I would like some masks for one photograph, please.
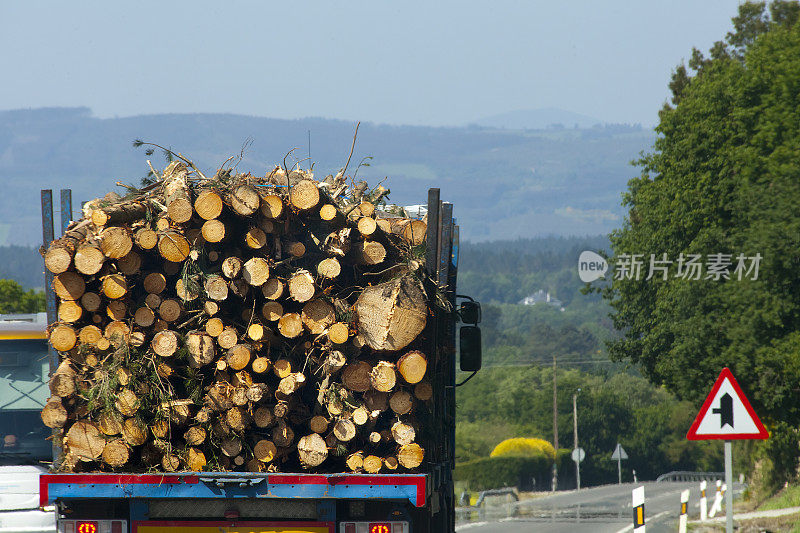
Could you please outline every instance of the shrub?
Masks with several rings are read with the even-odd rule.
[[[553,446],[548,442],[542,439],[536,438],[510,438],[499,443],[490,454],[490,457],[544,457],[552,461],[555,453]]]

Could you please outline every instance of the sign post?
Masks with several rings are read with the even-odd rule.
[[[585,459],[585,452],[583,448],[577,447],[572,451],[571,456],[576,465],[576,484],[578,491],[580,488],[580,462]]]
[[[765,439],[769,436],[767,431],[756,414],[730,370],[726,367],[721,372],[687,434],[688,440],[724,440],[725,480],[728,489],[725,494],[726,510],[726,533],[733,533],[732,476],[732,440],[757,439]]]
[[[618,484],[621,484],[621,460],[627,460],[628,456],[621,444],[617,442],[617,446],[611,456],[612,460],[615,459],[618,461]]]

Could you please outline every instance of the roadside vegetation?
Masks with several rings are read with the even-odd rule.
[[[688,62],[677,67],[670,82],[671,102],[661,110],[655,146],[637,162],[641,175],[631,180],[623,201],[628,211],[624,224],[611,235],[612,264],[631,254],[655,255],[672,259],[698,254],[705,267],[699,279],[683,278],[674,263],[665,280],[659,275],[648,281],[624,276],[599,289],[612,308],[614,327],[624,335],[610,341],[609,356],[616,361],[628,362],[642,369],[648,380],[693,403],[700,402],[723,367],[729,366],[772,435],[768,440],[747,446],[745,458],[752,473],[753,493],[759,500],[797,480],[800,372],[800,272],[800,157],[800,3],[780,0],[769,3],[741,3],[731,31],[706,54],[694,49]],[[739,276],[735,270],[741,257],[760,257],[758,275]],[[715,256],[731,263],[725,276],[708,275],[708,261]]]

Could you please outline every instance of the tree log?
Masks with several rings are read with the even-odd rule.
[[[199,368],[213,362],[215,358],[215,344],[212,337],[205,333],[198,331],[192,331],[186,335],[186,345],[189,355],[189,365],[194,368]]]
[[[370,364],[364,361],[359,361],[345,366],[342,372],[342,383],[348,390],[356,392],[367,392],[371,387],[370,375],[372,368]]]
[[[120,274],[112,274],[104,277],[102,281],[103,294],[110,299],[115,299],[122,298],[128,292],[127,282],[124,276]]]
[[[226,227],[224,223],[217,219],[212,219],[206,221],[201,228],[201,235],[206,242],[213,243],[217,243],[223,241],[226,235]]]
[[[215,219],[222,213],[223,207],[223,202],[221,196],[214,191],[207,189],[205,189],[198,194],[194,203],[194,208],[197,213],[202,219],[207,220]]]
[[[400,357],[397,363],[397,369],[405,381],[410,384],[416,384],[420,382],[425,375],[427,368],[427,360],[425,354],[417,350],[413,350]]]
[[[276,300],[282,296],[284,291],[285,286],[283,282],[277,278],[269,278],[262,286],[262,293],[264,297],[270,300]]]
[[[68,418],[68,414],[59,398],[55,397],[48,401],[42,410],[40,415],[45,426],[52,428],[62,428],[66,423]]]
[[[86,288],[84,279],[81,275],[74,272],[66,272],[61,274],[54,276],[53,285],[53,289],[61,300],[79,300],[84,293]]]
[[[151,342],[151,347],[154,353],[162,357],[170,357],[178,350],[178,334],[167,329],[156,334]]]
[[[363,463],[363,470],[370,474],[374,474],[379,473],[383,465],[382,459],[380,457],[373,455],[369,455],[364,458]]]
[[[158,233],[149,227],[145,227],[138,230],[135,234],[134,238],[137,245],[144,250],[150,250],[156,247],[158,242]]]
[[[130,451],[127,445],[123,439],[116,439],[107,443],[104,448],[102,454],[102,459],[105,463],[114,468],[118,468],[124,466],[128,461],[130,457]]]
[[[291,338],[296,338],[303,332],[303,323],[300,315],[296,313],[288,313],[283,315],[282,315],[278,322],[278,330],[284,337]],[[268,302],[264,307],[268,305],[273,302]]]
[[[409,413],[413,407],[413,396],[408,392],[404,390],[400,390],[391,395],[389,401],[390,408],[398,415],[403,415]]]
[[[355,305],[359,333],[372,349],[382,351],[395,351],[403,349],[419,335],[425,327],[427,316],[427,306],[424,290],[418,280],[408,274],[387,282],[369,287],[363,290]]]
[[[228,326],[223,328],[222,332],[217,336],[217,342],[219,346],[223,349],[229,349],[236,345],[238,341],[238,335],[236,329],[230,326]]]
[[[396,373],[394,364],[384,361],[379,361],[372,369],[370,375],[370,380],[372,387],[376,390],[383,392],[387,392],[393,389],[396,383]]]
[[[293,186],[290,193],[290,203],[300,210],[307,210],[313,208],[319,203],[320,197],[319,189],[314,181],[310,180],[302,180]]]
[[[113,259],[118,259],[125,256],[131,251],[133,244],[132,239],[126,228],[115,226],[104,229],[100,234],[100,247],[103,254],[107,257]]]
[[[416,443],[412,443],[400,447],[397,457],[398,462],[405,468],[412,469],[419,467],[424,459],[424,449]]]
[[[269,274],[270,270],[269,265],[266,260],[260,257],[254,257],[245,262],[242,268],[242,277],[246,283],[252,286],[262,286],[269,278]]]
[[[253,448],[253,454],[254,458],[263,463],[269,463],[273,461],[277,454],[277,448],[272,441],[266,439],[262,439],[257,442]]]
[[[74,256],[74,263],[77,271],[88,276],[98,273],[101,269],[106,259],[106,257],[102,250],[96,245],[92,243],[86,243],[79,246]]]
[[[335,315],[333,307],[325,301],[321,299],[315,299],[305,304],[302,310],[301,317],[303,323],[312,335],[319,335],[324,333],[327,328],[335,322]]]
[[[289,293],[293,299],[301,303],[307,302],[309,300],[313,297],[316,291],[313,278],[309,272],[305,270],[299,270],[291,277],[288,283]]]
[[[176,231],[168,231],[160,236],[158,244],[158,250],[160,255],[168,261],[175,263],[180,263],[188,257],[191,250],[189,242],[184,235]]]
[[[73,455],[82,461],[92,461],[98,459],[101,455],[105,447],[106,442],[97,425],[91,422],[79,421],[73,424],[68,431],[65,438],[65,444],[69,454]]]
[[[246,368],[250,363],[252,356],[252,352],[249,346],[244,344],[237,344],[229,349],[226,356],[226,362],[230,368],[237,371]]]
[[[355,262],[362,265],[376,265],[382,263],[386,256],[386,249],[380,242],[374,241],[363,241],[358,243],[353,247],[352,251]]]
[[[326,443],[320,435],[316,433],[312,433],[300,438],[297,445],[297,449],[300,461],[306,467],[315,467],[320,465],[327,459],[328,453]]]
[[[216,301],[223,301],[227,299],[229,290],[227,282],[222,277],[215,275],[211,275],[206,279],[205,286],[205,290],[208,297]]]
[[[261,200],[257,190],[251,186],[246,184],[236,187],[233,192],[228,195],[228,201],[232,209],[238,214],[244,216],[249,216],[255,213],[259,208],[261,204]]]
[[[283,200],[278,196],[269,194],[269,195],[262,196],[260,209],[263,216],[272,219],[277,219],[283,214]]]

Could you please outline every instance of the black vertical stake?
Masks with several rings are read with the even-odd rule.
[[[454,531],[455,526],[453,472],[455,464],[455,437],[456,403],[455,374],[456,364],[455,341],[455,312],[448,313],[439,311],[441,316],[439,330],[439,345],[444,357],[448,386],[445,390],[446,400],[446,408],[445,412],[449,454],[449,465],[447,478],[448,486],[444,495],[447,502],[448,525],[446,531]],[[452,249],[453,207],[452,203],[442,203],[439,215],[440,238],[439,242],[437,282],[443,289],[443,295],[449,304],[454,306],[455,302],[454,289],[450,284],[452,280],[451,275]]]
[[[43,246],[46,249],[55,238],[54,231],[53,197],[51,189],[41,190],[41,201]],[[57,317],[56,296],[53,288],[53,275],[45,266],[44,271],[47,320],[48,324],[56,323]],[[57,467],[60,462],[61,450],[59,443],[58,432],[54,428],[52,443],[53,466]],[[48,346],[50,373],[51,376],[58,366],[59,362],[59,357],[57,352],[50,346]]]
[[[60,193],[61,199],[61,235],[63,236],[72,220],[72,193],[71,189],[61,189]]]

